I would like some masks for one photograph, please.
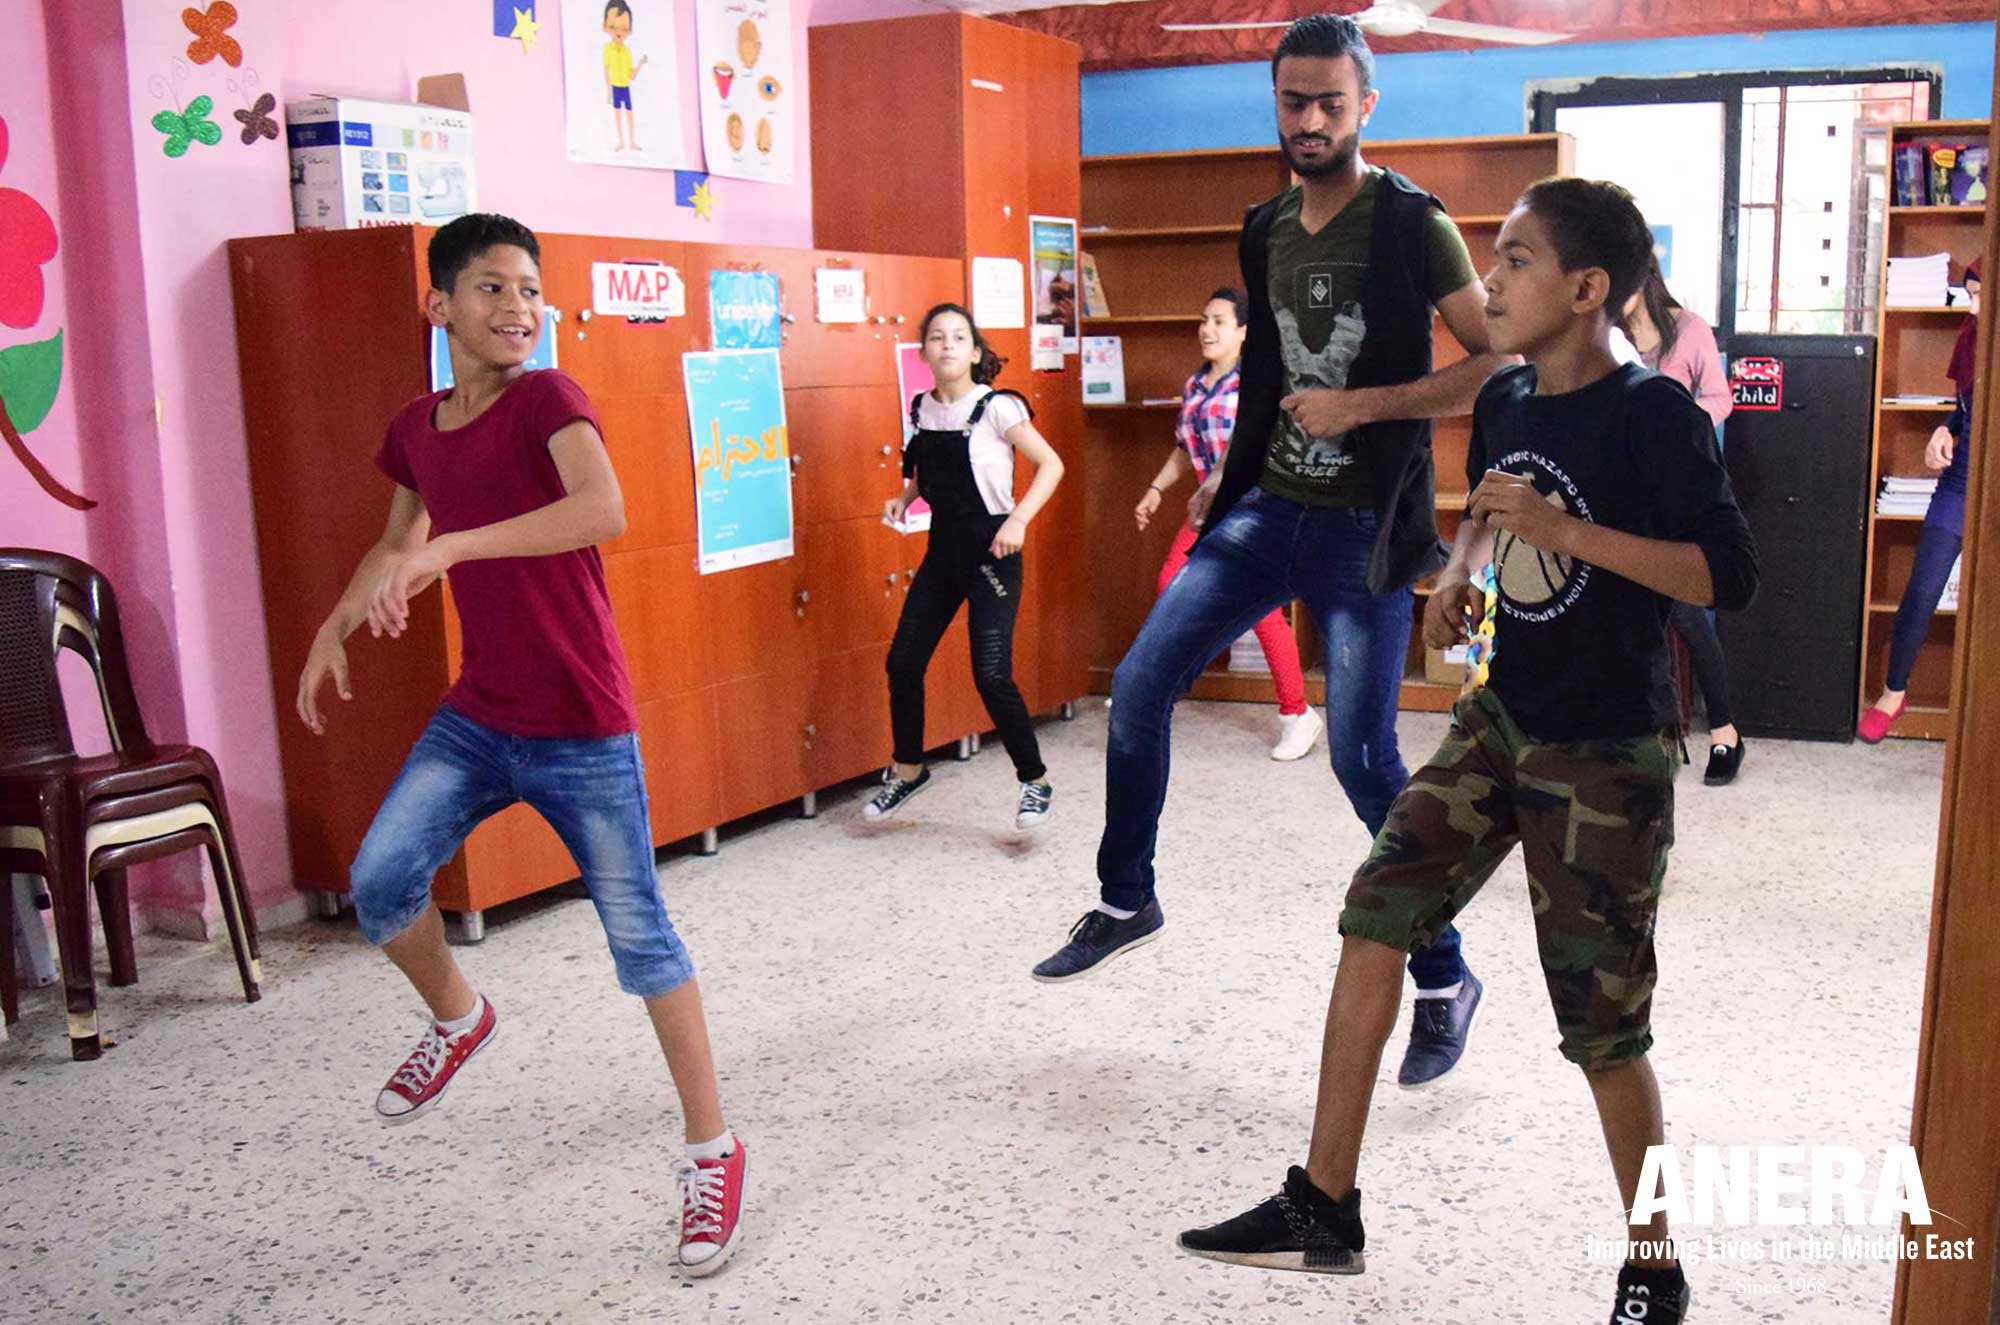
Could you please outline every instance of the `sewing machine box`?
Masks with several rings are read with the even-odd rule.
[[[464,111],[428,105],[379,102],[346,97],[319,96],[289,103],[286,108],[295,230],[306,231],[416,224],[438,226],[476,210],[472,116]]]

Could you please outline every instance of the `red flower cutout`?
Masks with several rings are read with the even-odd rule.
[[[13,189],[0,188],[0,324],[25,329],[39,321],[46,294],[41,266],[53,259],[57,251],[57,237],[53,222],[43,207],[27,194]],[[8,145],[5,121],[0,119],[0,167],[4,167]]]
[[[238,11],[228,0],[216,0],[203,11],[192,8],[183,9],[182,20],[195,37],[187,49],[188,58],[195,64],[205,64],[219,55],[229,67],[239,67],[242,60],[242,50],[237,40],[225,31],[238,20]]]

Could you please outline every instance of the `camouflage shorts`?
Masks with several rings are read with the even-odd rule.
[[[1653,925],[1673,832],[1673,780],[1679,766],[1677,744],[1671,731],[1626,739],[1547,744],[1530,741],[1489,690],[1480,689],[1458,699],[1445,742],[1399,796],[1347,894],[1339,932],[1408,951],[1426,945],[1463,908],[1519,842],[1523,847],[1541,959],[1566,1058],[1591,1071],[1645,1055],[1651,1044],[1649,1014],[1656,973]]]

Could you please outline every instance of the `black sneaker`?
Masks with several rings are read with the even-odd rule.
[[[929,785],[931,777],[927,769],[915,780],[900,779],[891,769],[885,771],[882,789],[862,808],[863,819],[872,822],[881,820],[893,815],[905,802]]]
[[[1042,982],[1060,982],[1085,976],[1110,958],[1154,940],[1163,925],[1163,915],[1155,898],[1132,917],[1122,920],[1095,909],[1085,914],[1072,928],[1069,940],[1059,951],[1033,968],[1033,978]]]
[[[1704,777],[1704,784],[1714,786],[1727,785],[1734,780],[1743,760],[1746,743],[1740,737],[1734,746],[1718,744],[1712,746]]]
[[[1021,783],[1015,826],[1017,830],[1025,832],[1040,828],[1049,819],[1052,808],[1052,786],[1045,780]]]
[[[1397,1082],[1405,1089],[1414,1089],[1432,1084],[1454,1069],[1464,1052],[1469,1030],[1483,993],[1482,983],[1467,969],[1458,994],[1451,998],[1415,999],[1411,1034]]]
[[[1360,1194],[1357,1188],[1337,1203],[1314,1186],[1302,1168],[1293,1165],[1280,1192],[1249,1211],[1217,1225],[1183,1232],[1176,1241],[1179,1248],[1196,1256],[1253,1267],[1331,1274],[1362,1274],[1365,1235],[1359,1213]]]
[[[1610,1325],[1682,1325],[1691,1301],[1691,1290],[1680,1265],[1665,1270],[1628,1264],[1622,1267]]]

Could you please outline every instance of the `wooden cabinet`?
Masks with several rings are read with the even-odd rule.
[[[964,296],[961,260],[543,234],[543,284],[550,307],[560,310],[558,363],[591,394],[626,499],[627,530],[603,548],[606,582],[633,680],[655,841],[667,844],[866,772],[890,756],[885,654],[924,539],[901,537],[880,523],[880,505],[900,487],[901,421],[893,349],[932,303]],[[233,241],[229,244],[274,697],[285,716],[312,636],[362,554],[380,532],[392,487],[371,462],[389,417],[429,387],[422,299],[428,229],[390,228]],[[711,576],[699,575],[692,453],[680,355],[710,346],[708,272],[735,267],[778,274],[786,340],[781,355],[794,464],[795,556]],[[316,739],[289,717],[279,724],[294,875],[301,889],[337,891],[381,799],[458,667],[461,640],[448,585],[414,603],[411,630],[394,642],[357,635],[349,644],[356,696]],[[434,893],[446,910],[479,911],[575,876],[562,843],[534,812],[517,805],[479,826],[437,878]],[[592,262],[665,262],[687,285],[688,315],[657,324],[590,315]],[[944,745],[987,725],[972,689],[962,626],[933,673],[932,741]],[[817,322],[813,272],[826,264],[862,269],[870,292],[867,321],[839,326]]]
[[[977,257],[1010,257],[1032,271],[1028,216],[1079,216],[1078,47],[1068,42],[987,20],[947,14],[811,29],[815,240],[829,248],[869,245],[970,261]],[[1024,393],[1034,410],[1037,426],[1066,463],[1064,484],[1031,527],[1025,551],[1024,592],[1015,640],[1015,675],[1032,712],[1047,713],[1089,691],[1087,632],[1095,570],[1074,554],[1083,548],[1089,472],[1078,359],[1072,354],[1059,372],[1032,372],[1027,329],[984,327],[982,332],[1007,363],[998,384]],[[972,683],[963,615],[946,634],[927,680],[927,745],[990,726]],[[871,315],[906,318],[904,340],[916,341],[922,314],[938,302],[970,303],[961,266],[904,260],[870,289]],[[923,538],[910,538],[906,570],[921,556]],[[1016,491],[1025,492],[1031,473],[1022,465]]]

